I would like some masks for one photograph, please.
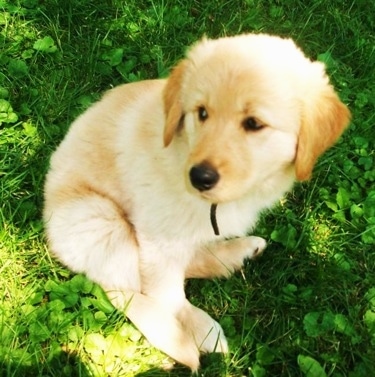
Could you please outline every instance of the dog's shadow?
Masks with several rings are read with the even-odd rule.
[[[13,360],[3,359],[0,354],[0,376],[15,376],[19,377],[42,376],[56,376],[79,377],[92,377],[93,375],[89,368],[85,364],[78,355],[65,353],[67,352],[60,352],[49,360],[43,363],[34,363],[26,362],[23,365],[21,360],[11,361]]]
[[[166,371],[162,369],[156,368],[152,368],[148,370],[148,371],[137,374],[136,377],[168,377],[166,376],[173,377],[186,377],[191,376],[191,371],[190,373],[187,369],[183,371],[180,369],[176,370]]]
[[[189,369],[185,367],[180,365],[176,365],[173,369],[169,370],[164,370],[160,368],[152,368],[144,372],[139,373],[134,377],[191,377],[189,376],[198,377],[202,376],[209,377],[217,377],[223,375],[223,371],[225,370],[225,364],[224,359],[222,354],[218,353],[209,353],[211,354],[202,355],[200,359],[201,365],[199,371],[193,374]]]

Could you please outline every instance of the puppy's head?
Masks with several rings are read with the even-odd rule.
[[[278,193],[289,189],[294,179],[305,180],[309,178],[317,158],[337,140],[349,122],[350,115],[348,109],[339,99],[326,76],[323,64],[308,60],[291,40],[262,34],[258,35],[245,35],[214,40],[202,40],[191,49],[186,58],[176,66],[168,80],[164,92],[166,123],[164,133],[164,143],[167,147],[176,136],[188,144],[189,154],[186,159],[185,176],[188,189],[213,203],[235,200],[249,193],[264,198],[274,191]]]

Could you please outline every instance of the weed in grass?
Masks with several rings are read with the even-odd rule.
[[[296,186],[294,191],[273,211],[264,215],[255,232],[271,240],[268,249],[262,258],[246,265],[242,272],[227,281],[189,281],[187,288],[190,299],[220,321],[229,338],[231,353],[224,359],[210,354],[202,360],[201,376],[342,376],[359,377],[372,375],[375,364],[375,192],[374,185],[375,61],[374,57],[375,3],[367,1],[289,1],[230,0],[219,2],[134,0],[97,2],[90,0],[74,0],[68,1],[0,0],[0,356],[0,376],[104,376],[188,376],[190,371],[178,366],[169,371],[170,360],[150,346],[119,312],[114,311],[100,289],[82,276],[73,276],[50,258],[46,250],[40,218],[42,203],[42,187],[49,156],[64,135],[71,121],[109,88],[120,83],[167,75],[169,68],[183,55],[185,48],[204,34],[211,37],[248,31],[273,33],[293,37],[311,57],[324,62],[341,97],[352,109],[353,123],[338,144],[320,160],[310,183]]]

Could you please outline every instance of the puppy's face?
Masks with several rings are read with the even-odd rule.
[[[285,121],[295,129],[298,119],[295,111],[286,110],[287,106],[281,93],[272,93],[263,78],[255,76],[251,70],[239,69],[232,71],[223,67],[227,62],[213,60],[192,77],[186,85],[186,93],[183,100],[185,117],[183,130],[189,143],[190,154],[187,160],[185,175],[188,189],[215,203],[236,199],[266,184],[273,184],[275,177],[293,174],[292,164],[295,157],[297,142],[297,133],[284,127],[281,120]],[[274,101],[277,94],[281,97]]]
[[[323,66],[319,63],[310,63],[291,41],[264,35],[250,35],[210,41],[206,39],[193,47],[187,58],[176,67],[168,81],[164,94],[167,121],[164,136],[165,145],[169,144],[175,136],[184,138],[188,144],[190,153],[186,160],[185,177],[188,190],[214,203],[235,200],[249,193],[263,197],[265,192],[279,191],[281,186],[286,190],[296,176],[300,180],[308,179],[317,157],[336,140],[348,122],[349,112],[337,97],[325,76]]]

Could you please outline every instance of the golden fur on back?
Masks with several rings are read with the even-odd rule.
[[[265,248],[265,240],[245,234],[255,226],[259,212],[269,207],[291,188],[295,179],[305,180],[310,177],[317,158],[335,142],[349,122],[349,111],[336,95],[326,75],[322,64],[308,60],[291,40],[263,34],[252,34],[213,40],[204,39],[194,45],[166,80],[153,80],[123,85],[112,90],[77,119],[51,159],[51,167],[46,179],[44,216],[51,253],[73,271],[83,273],[103,287],[114,304],[139,328],[152,344],[193,370],[199,368],[199,352],[227,352],[228,346],[221,326],[205,312],[190,304],[185,296],[184,285],[185,278],[204,278],[229,275],[241,267],[244,259],[256,256]],[[220,236],[215,236],[210,219],[210,209],[217,204],[216,218],[220,232]]]

